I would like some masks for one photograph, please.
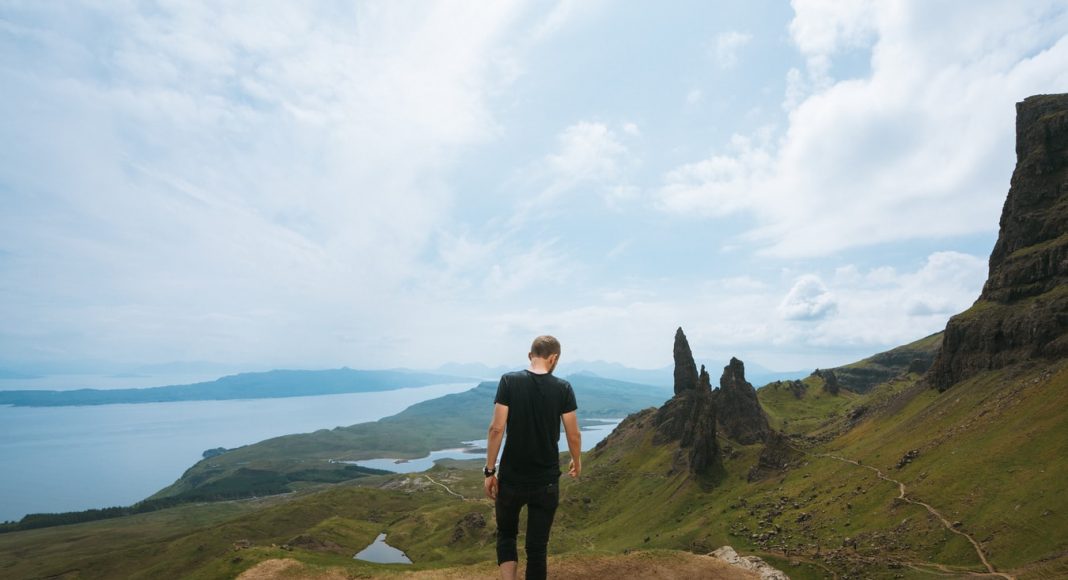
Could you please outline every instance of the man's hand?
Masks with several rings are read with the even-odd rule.
[[[498,481],[496,476],[485,477],[484,489],[487,497],[491,499],[496,500],[498,493],[499,486]]]
[[[581,463],[576,463],[573,458],[569,463],[568,475],[574,479],[578,478],[581,472]]]

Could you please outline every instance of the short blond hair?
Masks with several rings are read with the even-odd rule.
[[[530,354],[539,358],[545,359],[554,354],[559,356],[561,352],[561,346],[559,341],[554,337],[550,335],[542,335],[535,338],[531,346]]]

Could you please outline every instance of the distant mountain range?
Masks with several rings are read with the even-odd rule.
[[[342,368],[329,370],[277,370],[226,376],[214,381],[183,385],[146,388],[114,389],[83,389],[62,391],[48,390],[22,390],[0,391],[0,405],[29,406],[62,406],[173,402],[182,401],[278,398],[381,391],[448,383],[478,382],[471,378],[422,372],[393,370],[358,370]]]
[[[561,362],[555,374],[562,376],[575,374],[592,376],[628,382],[650,385],[670,389],[673,382],[673,365],[650,369],[631,368],[617,362],[579,360],[572,362]],[[486,379],[496,378],[504,373],[522,367],[490,366],[479,363],[453,363],[447,363],[429,371],[464,376],[474,376]],[[811,370],[785,371],[774,371],[755,363],[747,363],[747,375],[754,385],[761,386],[778,380],[790,380],[804,378],[810,374]]]

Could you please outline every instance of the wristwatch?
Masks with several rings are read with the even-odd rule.
[[[497,471],[496,467],[491,468],[487,467],[484,467],[484,476],[488,478],[495,475]]]

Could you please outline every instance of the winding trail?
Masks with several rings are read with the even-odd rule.
[[[909,503],[922,506],[930,513],[939,519],[948,530],[965,538],[972,544],[979,558],[988,571],[988,575],[998,576],[1010,580],[1017,580],[1014,576],[997,571],[987,558],[979,543],[970,535],[956,528],[932,506],[924,502],[907,497],[906,486],[902,482],[888,477],[880,470],[872,466],[864,465],[857,461],[830,454],[816,454],[820,457],[827,457],[870,470],[876,473],[879,478],[891,483],[897,484],[899,489],[899,499]]]
[[[450,494],[457,497],[462,500],[466,500],[466,498],[460,494],[454,491],[446,485],[433,479],[433,478],[428,475],[424,475],[424,477],[433,483],[443,488]]]

